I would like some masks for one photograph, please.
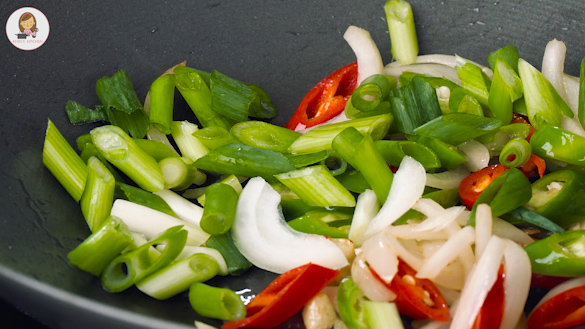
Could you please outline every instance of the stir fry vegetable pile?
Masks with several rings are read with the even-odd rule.
[[[105,290],[115,293],[134,287],[160,301],[185,292],[195,312],[205,317],[226,320],[222,329],[276,327],[301,310],[307,328],[401,328],[406,321],[418,328],[566,328],[585,323],[585,129],[585,64],[580,79],[562,73],[565,45],[556,39],[547,44],[541,72],[523,59],[514,45],[499,49],[488,55],[489,68],[455,55],[419,55],[412,9],[404,0],[390,0],[384,5],[395,61],[384,66],[378,49],[367,31],[351,25],[344,36],[358,58],[314,85],[284,128],[267,122],[278,114],[264,89],[215,71],[206,72],[179,64],[154,80],[144,103],[139,100],[125,71],[98,80],[95,89],[102,104],[89,108],[70,100],[65,107],[72,124],[106,123],[77,138],[77,152],[49,119],[42,161],[80,206],[92,234],[68,255],[71,264],[100,278]],[[239,276],[252,266],[281,275],[246,305],[235,292],[203,283],[216,276]],[[197,122],[173,121],[175,88],[193,111]],[[523,312],[531,286],[550,290],[526,317]]]

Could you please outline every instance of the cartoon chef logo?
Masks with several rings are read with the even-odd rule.
[[[6,22],[6,34],[11,43],[16,47],[22,50],[33,50],[38,48],[45,43],[49,34],[49,24],[47,18],[42,12],[35,8],[29,7],[23,7],[13,12]]]

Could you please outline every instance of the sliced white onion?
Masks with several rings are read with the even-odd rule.
[[[431,257],[427,259],[423,266],[417,272],[416,277],[423,278],[434,279],[446,266],[457,258],[462,248],[470,246],[475,241],[474,228],[470,226],[466,226],[444,243]]]
[[[427,75],[427,76],[445,78],[461,86],[461,82],[457,74],[456,70],[452,67],[440,64],[412,64],[410,65],[404,65],[394,66],[386,65],[383,71],[384,74],[396,77],[397,79],[403,72],[410,72]]]
[[[566,101],[567,97],[563,81],[563,75],[566,50],[566,46],[564,42],[560,41],[555,38],[546,45],[542,63],[542,74],[553,86],[561,97]]]
[[[413,205],[412,209],[413,209],[421,213],[427,217],[430,217],[435,216],[440,213],[444,211],[444,209],[440,204],[435,201],[431,199],[425,198],[421,198]]]
[[[260,177],[251,179],[243,190],[238,201],[235,220],[232,229],[232,236],[235,244],[242,254],[253,264],[262,269],[276,273],[283,273],[293,268],[309,263],[309,262],[333,269],[341,269],[349,264],[342,251],[332,242],[320,235],[306,234],[292,230],[286,223],[279,208],[280,196],[273,188]]]
[[[367,236],[371,235],[390,225],[411,208],[418,199],[420,199],[424,191],[426,176],[425,168],[418,162],[409,156],[405,156],[402,161],[394,177],[387,199],[378,213],[372,220],[366,232]]]
[[[467,159],[467,162],[463,164],[467,169],[473,172],[477,171],[484,168],[488,166],[490,158],[490,153],[485,145],[475,140],[470,140],[459,145],[458,147],[464,154]]]
[[[480,67],[489,78],[492,79],[493,73],[490,68],[477,63],[468,59],[461,57],[457,55],[433,54],[427,55],[418,55],[414,63],[415,64],[440,64],[454,68],[458,66],[462,66],[466,63],[470,63]],[[399,62],[394,62],[387,65],[394,67],[399,66]]]
[[[169,206],[178,217],[183,220],[200,228],[200,223],[203,212],[203,208],[195,204],[172,191],[168,190],[161,190],[153,193],[162,198]]]
[[[437,231],[443,229],[453,222],[462,214],[466,207],[460,206],[455,206],[443,210],[433,216],[430,216],[421,223],[417,228],[418,231],[423,231],[432,230]]]
[[[351,267],[351,276],[354,282],[369,300],[380,302],[389,302],[396,299],[396,295],[381,282],[376,278],[374,277],[367,264],[363,255],[359,254],[355,259]]]
[[[531,269],[530,260],[524,249],[512,241],[508,240],[506,246],[504,253],[504,267],[505,271],[504,288],[505,293],[504,304],[504,310],[500,329],[514,329],[520,320],[524,309],[530,288],[531,277],[532,273]]]
[[[466,247],[462,247],[458,259],[463,267],[465,278],[470,273],[475,263],[475,257],[474,252],[470,245]],[[462,227],[466,227],[467,220],[469,216],[464,216],[467,218],[460,227],[459,224],[453,222],[444,229],[450,236],[452,236],[460,231]],[[465,210],[464,213],[470,213],[469,211]],[[461,216],[457,217],[460,218]]]
[[[497,278],[497,273],[503,257],[504,250],[506,245],[505,241],[496,236],[492,236],[482,256],[471,273],[466,280],[459,303],[451,324],[451,329],[467,329],[471,328],[484,301],[487,295]]]
[[[352,25],[348,27],[343,36],[356,55],[358,67],[358,73],[357,84],[359,85],[366,78],[372,75],[378,74],[382,74],[384,68],[381,56],[378,48],[368,31]]]
[[[177,218],[144,206],[121,199],[117,199],[114,203],[111,210],[111,216],[121,219],[128,227],[131,231],[141,233],[149,240],[159,235],[169,228],[180,225],[188,232],[187,245],[192,245],[196,246],[201,245],[209,238],[209,234],[191,224]]]
[[[543,297],[539,302],[535,308],[541,305],[548,300],[553,297],[568,290],[581,286],[585,285],[585,277],[577,277],[564,282],[558,285],[552,289],[546,294]]]
[[[510,223],[497,217],[493,219],[492,230],[493,234],[503,238],[511,240],[522,245],[527,245],[535,241],[526,233]]]
[[[454,170],[450,170],[439,173],[433,174],[426,174],[426,186],[427,186],[439,189],[454,189],[459,188],[460,182],[471,173],[464,166],[460,166]]]
[[[413,248],[410,250],[403,246],[401,242],[393,236],[388,229],[382,230],[382,232],[388,246],[390,246],[396,255],[402,260],[415,270],[417,271],[423,266],[424,262],[423,257],[419,254],[412,251]],[[406,240],[405,242],[412,241],[416,247],[416,242],[413,240]]]
[[[478,261],[486,247],[489,240],[492,235],[492,229],[493,223],[491,209],[489,205],[485,204],[481,204],[477,206],[476,215],[476,221],[475,228],[476,226],[475,256]]]
[[[392,235],[397,238],[404,239],[415,239],[420,241],[423,240],[445,240],[449,238],[449,236],[444,230],[434,231],[422,231],[415,230],[419,224],[403,224],[405,225],[392,226],[392,225],[387,228],[388,232]]]
[[[392,281],[398,270],[398,258],[386,241],[381,232],[379,232],[364,242],[362,249],[362,254],[366,262],[369,264],[382,280],[388,284]]]
[[[349,232],[348,236],[350,240],[352,240],[355,246],[358,247],[362,245],[366,238],[366,231],[370,222],[379,211],[380,209],[380,205],[376,195],[373,190],[367,189],[358,196]]]
[[[195,320],[194,323],[195,328],[198,329],[218,329],[215,327],[200,321]]]

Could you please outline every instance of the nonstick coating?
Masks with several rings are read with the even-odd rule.
[[[352,24],[369,30],[381,51],[385,64],[391,60],[389,39],[381,1],[319,0],[157,1],[58,1],[30,3],[45,14],[51,25],[50,34],[45,44],[33,51],[23,51],[13,47],[5,36],[0,39],[0,141],[1,145],[0,232],[0,296],[53,328],[192,328],[196,316],[183,295],[161,302],[148,297],[134,289],[118,294],[105,293],[96,278],[71,266],[66,257],[89,233],[78,206],[41,163],[41,154],[47,118],[51,119],[73,145],[76,137],[89,131],[93,125],[73,126],[68,123],[63,107],[69,98],[91,107],[99,102],[93,88],[97,79],[123,69],[127,71],[140,98],[144,97],[151,82],[167,68],[184,60],[191,66],[204,70],[215,69],[241,80],[263,86],[271,96],[280,114],[272,123],[284,124],[304,95],[314,84],[336,69],[356,60],[353,53],[342,37],[347,27]],[[585,51],[583,40],[585,3],[579,0],[567,1],[459,1],[413,0],[421,54],[439,53],[460,55],[485,64],[487,53],[510,44],[517,46],[522,57],[539,68],[545,44],[555,37],[568,45],[565,71],[576,76]],[[275,277],[257,269],[240,277],[214,279],[213,284],[239,289],[250,288],[253,295]],[[3,1],[0,5],[0,15],[3,20],[21,6],[15,1]],[[178,96],[176,119],[195,119]],[[291,328],[302,327],[297,316],[285,326]]]

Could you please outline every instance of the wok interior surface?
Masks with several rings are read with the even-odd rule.
[[[47,43],[32,52],[14,48],[6,38],[0,42],[1,63],[0,102],[3,117],[0,124],[3,187],[0,191],[0,296],[53,328],[189,328],[197,318],[184,294],[163,302],[147,297],[134,288],[120,294],[109,294],[102,289],[98,279],[71,266],[66,255],[90,234],[78,206],[42,164],[41,154],[47,118],[51,119],[74,146],[76,137],[89,131],[94,125],[71,126],[63,109],[68,98],[90,107],[100,102],[94,91],[95,82],[102,76],[110,76],[120,69],[127,71],[140,98],[144,98],[151,82],[167,68],[184,60],[190,66],[209,71],[215,69],[240,80],[259,85],[266,89],[280,113],[272,122],[281,125],[285,123],[304,95],[313,85],[338,68],[356,60],[354,54],[342,37],[348,25],[355,25],[370,31],[380,50],[385,64],[391,60],[389,39],[381,1],[357,3],[353,1],[303,1],[299,0],[263,1],[181,1],[165,2],[148,0],[100,3],[55,1],[35,6],[48,17],[51,28]],[[510,44],[515,45],[524,59],[539,68],[546,43],[554,38],[564,41],[568,48],[565,71],[576,76],[585,51],[583,40],[585,3],[581,1],[434,1],[412,0],[421,54],[456,54],[484,64],[488,53]],[[250,289],[249,295],[255,294],[276,276],[253,268],[241,277],[216,278],[211,283],[237,290]],[[176,97],[176,119],[195,120],[184,101]],[[0,10],[6,17],[21,6],[12,2],[2,2]],[[290,328],[302,327],[302,321],[297,317],[282,327]],[[216,326],[221,325],[219,321],[204,320]]]

